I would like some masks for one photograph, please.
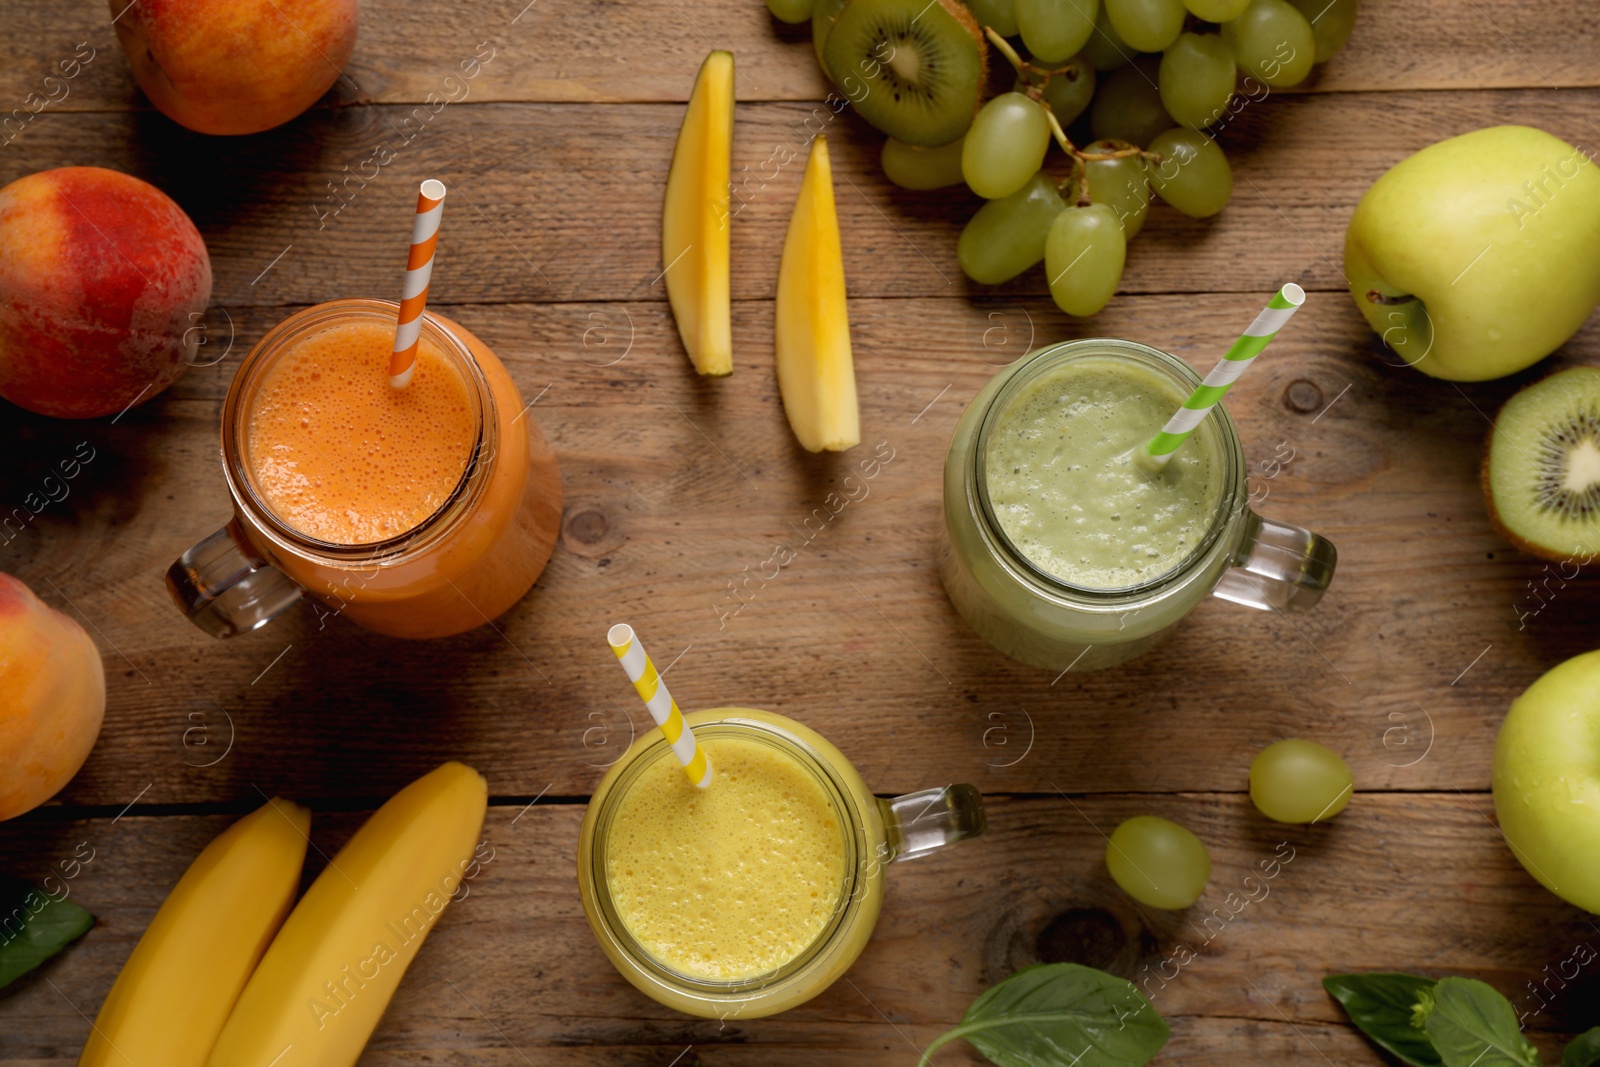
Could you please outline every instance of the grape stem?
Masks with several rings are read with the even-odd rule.
[[[1047,104],[1043,104],[1052,133],[1063,151],[1075,159],[1083,162],[1092,161],[1106,161],[1138,156],[1158,164],[1163,160],[1159,153],[1150,152],[1125,142],[1105,142],[1121,146],[1108,151],[1085,152],[1074,145]]]
[[[1159,153],[1151,153],[1127,142],[1114,141],[1105,143],[1117,146],[1108,151],[1085,152],[1073,144],[1051,109],[1045,104],[1044,109],[1052,132],[1060,146],[1072,159],[1073,169],[1068,181],[1058,188],[1065,190],[1075,178],[1079,187],[1078,206],[1088,206],[1091,202],[1086,162],[1107,161],[1138,156],[1157,164],[1163,159]]]
[[[1160,163],[1160,157],[1158,153],[1150,153],[1131,144],[1108,152],[1078,152],[1079,157],[1087,161],[1106,161],[1137,156],[1148,158],[1155,162]]]
[[[1059,68],[1043,68],[1023,59],[1007,40],[990,26],[984,26],[984,32],[987,38],[1014,68],[1018,75],[1027,85],[1026,95],[1043,109],[1053,136],[1061,148],[1072,160],[1072,173],[1067,182],[1060,185],[1063,190],[1076,179],[1079,191],[1078,206],[1087,206],[1091,203],[1086,163],[1092,161],[1107,161],[1137,156],[1158,164],[1162,161],[1160,154],[1148,152],[1125,142],[1109,142],[1116,146],[1109,151],[1084,152],[1071,141],[1043,93],[1051,78],[1060,75],[1075,81],[1081,73],[1077,63],[1073,62]]]
[[[1002,54],[1020,75],[1027,69],[1032,69],[1030,64],[1022,58],[1006,40],[991,27],[985,25],[984,33],[990,41]]]
[[[1066,195],[1076,188],[1075,207],[1089,207],[1093,202],[1090,195],[1089,178],[1086,165],[1080,154],[1073,152],[1072,157],[1072,170],[1067,180],[1058,187],[1058,191]]]
[[[1063,192],[1075,179],[1078,183],[1079,196],[1077,202],[1078,206],[1088,206],[1091,202],[1089,195],[1088,179],[1085,154],[1074,145],[1059,122],[1052,109],[1046,104],[1042,104],[1051,130],[1060,147],[1068,154],[1072,161],[1072,171],[1067,181],[1058,186]]]
[[[1401,305],[1416,301],[1417,297],[1409,294],[1398,296],[1390,296],[1382,293],[1375,289],[1371,289],[1366,292],[1365,297],[1369,302],[1380,305]]]
[[[1070,62],[1063,67],[1055,68],[1040,67],[1022,58],[1004,37],[990,27],[984,26],[985,35],[1011,64],[1018,75],[1027,85],[1026,95],[1048,109],[1048,104],[1041,99],[1043,90],[1054,76],[1064,76],[1070,81],[1076,81],[1081,73],[1078,64]]]
[[[1051,108],[1045,103],[1044,108],[1051,131],[1061,148],[1070,156],[1077,160],[1081,160],[1083,154],[1071,141]]]

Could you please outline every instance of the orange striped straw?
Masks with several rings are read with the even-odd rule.
[[[420,186],[395,339],[389,370],[390,385],[398,390],[409,385],[413,371],[436,246],[446,187],[439,180],[427,179]]]

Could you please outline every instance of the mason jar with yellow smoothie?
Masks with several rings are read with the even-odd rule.
[[[1120,664],[1151,648],[1206,597],[1213,595],[1262,610],[1301,611],[1313,606],[1331,581],[1337,556],[1331,543],[1308,530],[1263,519],[1250,510],[1242,445],[1225,407],[1216,405],[1162,470],[1150,473],[1133,458],[1202,382],[1186,363],[1157,349],[1122,340],[1088,338],[1032,352],[996,375],[969,405],[954,433],[944,471],[944,532],[939,553],[940,573],[952,601],[967,622],[1000,651],[1023,662],[1059,671],[1096,669]]]
[[[746,708],[717,708],[683,716],[713,770],[709,786],[697,788],[659,729],[639,739],[600,781],[586,812],[579,845],[578,874],[584,909],[603,950],[626,979],[656,1001],[688,1014],[710,1018],[756,1018],[792,1008],[823,991],[848,969],[868,943],[882,903],[885,865],[982,832],[984,821],[981,798],[969,784],[932,789],[889,800],[877,799],[842,753],[813,730],[779,714]]]

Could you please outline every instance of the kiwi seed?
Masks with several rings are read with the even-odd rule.
[[[986,79],[986,43],[970,12],[958,0],[848,0],[834,19],[823,44],[823,66],[867,122],[893,137],[909,144],[931,147],[949,143],[964,135],[971,122],[980,88]]]
[[[1546,436],[1539,462],[1539,477],[1535,494],[1541,507],[1565,517],[1587,517],[1600,507],[1600,413],[1592,409],[1572,412],[1571,420]]]
[[[1592,560],[1600,551],[1600,367],[1580,366],[1556,373],[1518,392],[1506,402],[1496,419],[1482,470],[1482,482],[1494,525],[1516,547],[1549,561]]]

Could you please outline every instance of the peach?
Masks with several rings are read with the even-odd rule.
[[[140,88],[158,109],[181,125],[201,133],[231,135],[255,133],[286,123],[308,109],[332,86],[350,57],[357,36],[358,0],[138,0],[109,0],[117,34]]]
[[[86,418],[116,413],[161,391],[179,377],[200,340],[197,325],[211,297],[212,271],[205,245],[187,214],[159,189],[129,175],[94,167],[72,167],[39,172],[0,188],[0,396],[31,411],[55,417]]]
[[[96,741],[103,719],[106,695],[104,673],[99,651],[78,623],[40,601],[22,581],[0,572],[0,820],[8,819],[34,808],[60,790],[80,768]]]

